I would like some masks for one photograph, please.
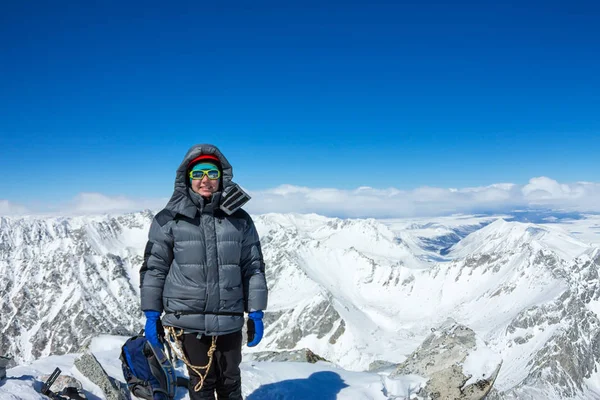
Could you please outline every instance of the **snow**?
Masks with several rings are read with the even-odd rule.
[[[468,386],[482,380],[487,380],[491,377],[495,370],[502,360],[500,356],[485,345],[481,338],[477,337],[477,343],[475,351],[470,352],[463,363],[463,374],[470,377],[463,386],[464,387]]]
[[[596,314],[596,315],[600,320],[600,299],[595,299],[597,300],[591,300],[587,305],[588,309]]]
[[[390,220],[319,220],[320,226],[299,230],[303,239],[295,254],[299,257],[297,264],[308,277],[333,296],[340,306],[335,308],[346,322],[346,333],[333,348],[321,348],[315,338],[307,337],[298,345],[319,349],[327,357],[350,369],[364,369],[367,363],[378,357],[399,363],[424,338],[428,329],[450,316],[472,328],[489,343],[492,353],[476,353],[466,361],[475,381],[489,375],[499,353],[505,361],[495,385],[500,389],[506,390],[523,381],[529,374],[533,355],[540,351],[562,327],[543,325],[507,335],[507,326],[524,310],[552,303],[569,288],[568,283],[556,275],[554,270],[591,251],[590,245],[574,237],[564,224],[536,224],[507,221],[497,217],[455,216],[432,219]],[[458,233],[463,237],[444,258],[424,246],[424,239],[433,239]],[[287,227],[297,228],[292,215],[286,218]],[[528,338],[523,344],[513,343],[518,337]],[[495,254],[500,258],[486,261],[486,257]],[[389,277],[401,283],[388,285]],[[570,221],[572,230],[578,222]]]
[[[581,219],[574,219],[557,222],[556,225],[561,227],[571,235],[581,241],[593,246],[600,247],[600,215],[596,214],[583,214]]]
[[[394,396],[399,399],[413,397],[424,382],[424,378],[415,376],[401,376],[394,380],[388,379],[386,374],[347,371],[327,362],[318,362],[314,364],[295,362],[268,362],[244,361],[241,365],[243,397],[247,400],[295,399],[300,400],[328,399],[351,400],[382,400]],[[94,384],[81,375],[73,363],[81,354],[77,353],[61,356],[53,356],[37,360],[30,364],[12,368],[7,371],[7,378],[0,387],[0,399],[42,400],[47,398],[37,392],[42,386],[41,376],[51,374],[57,366],[62,370],[61,375],[71,375],[82,383],[84,391],[90,399],[105,399],[103,392]],[[89,348],[108,374],[123,383],[123,378],[119,356],[121,347],[127,337],[103,335],[94,339]],[[190,399],[186,389],[178,388],[176,400]],[[183,376],[187,374],[179,362],[176,374]]]
[[[519,249],[525,244],[535,244],[545,249],[550,249],[565,259],[571,260],[589,250],[589,245],[579,241],[571,236],[561,227],[549,225],[542,226],[538,224],[507,222],[503,219],[499,219],[470,235],[456,245],[452,252],[454,258],[466,257],[478,253],[499,253]]]
[[[265,338],[258,347],[244,350],[246,356],[252,352],[281,350],[275,334],[294,336],[293,328],[304,328],[301,338],[284,349],[294,350],[306,347],[336,364],[267,363],[244,360],[242,367],[245,395],[260,399],[268,395],[290,396],[291,388],[304,387],[308,382],[326,392],[337,392],[338,398],[377,399],[385,392],[403,396],[423,384],[421,377],[402,377],[392,380],[384,374],[362,372],[375,360],[400,362],[417,347],[432,328],[449,316],[473,329],[504,361],[495,386],[501,390],[509,389],[527,378],[532,366],[532,357],[566,326],[542,324],[509,332],[507,328],[522,312],[554,302],[570,288],[566,278],[555,273],[577,258],[592,254],[600,243],[600,217],[592,215],[582,220],[552,219],[547,225],[506,221],[511,216],[456,216],[421,219],[365,220],[330,218],[309,214],[267,214],[253,217],[262,239],[270,288],[269,311],[287,317],[289,325],[274,333],[267,324]],[[112,227],[105,217],[35,220],[28,235],[50,235],[52,239],[41,246],[25,246],[24,231],[15,228],[16,236],[6,236],[28,262],[13,262],[23,268],[16,272],[0,259],[0,273],[14,283],[8,298],[18,295],[26,284],[17,272],[41,281],[45,275],[27,272],[37,270],[36,259],[28,255],[73,251],[73,242],[65,232],[84,228],[93,250],[86,254],[103,281],[94,286],[94,300],[119,299],[119,281],[98,266],[106,253],[122,256],[132,289],[138,292],[138,265],[146,240],[149,220],[146,214],[130,214],[121,230]],[[330,304],[344,321],[346,329],[333,345],[328,340],[341,324],[338,318],[329,332],[319,336],[303,323],[321,303]],[[93,341],[90,348],[112,376],[121,376],[118,351],[123,337],[100,337]],[[46,299],[48,318],[56,315],[61,306],[82,297],[81,282],[62,283],[62,295]],[[53,359],[46,367],[41,359],[23,369],[9,370],[9,375],[35,375],[41,371],[48,375],[57,363],[65,366],[64,373],[75,374],[70,356],[63,359]],[[472,374],[471,382],[487,376],[494,359],[482,349],[468,358],[464,365]],[[8,380],[0,390],[0,400],[11,391],[3,392],[8,386],[18,393],[36,383],[25,378]],[[41,323],[22,331],[18,339],[27,353],[31,351],[31,339]],[[73,267],[82,283],[86,283],[86,266],[82,257]],[[593,300],[585,306],[600,316],[600,301]],[[589,380],[590,387],[600,388],[600,378],[595,374]],[[10,227],[16,220],[1,218],[0,223]],[[90,301],[89,307],[104,307]],[[337,379],[349,386],[342,388]]]
[[[588,388],[590,396],[589,398],[600,399],[600,366],[597,362],[595,365],[595,372],[588,378],[584,380],[584,381]]]
[[[321,361],[315,364],[288,362],[253,362],[242,364],[243,395],[248,400],[295,399],[344,399],[348,400],[387,399],[383,392],[384,387],[381,376],[373,373],[346,371]]]
[[[387,389],[387,393],[390,398],[409,399],[414,399],[418,398],[417,394],[421,388],[423,388],[427,382],[427,378],[416,375],[403,375],[391,378],[388,376],[384,377],[385,385]]]

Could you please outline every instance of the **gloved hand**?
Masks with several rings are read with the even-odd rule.
[[[164,337],[164,330],[161,323],[160,318],[160,312],[151,310],[146,310],[148,311],[144,311],[146,317],[145,330],[145,336],[150,344],[156,347],[163,347],[159,339],[159,335]]]
[[[257,345],[261,340],[263,336],[264,327],[262,319],[264,315],[263,311],[253,311],[248,314],[247,328],[248,340],[248,347],[253,347]]]

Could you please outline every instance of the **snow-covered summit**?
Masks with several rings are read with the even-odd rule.
[[[516,222],[508,222],[500,218],[463,239],[452,248],[449,256],[455,259],[477,254],[496,254],[519,251],[528,246],[534,249],[544,249],[552,251],[566,260],[571,260],[587,251],[591,246],[574,238],[561,228],[556,226]]]

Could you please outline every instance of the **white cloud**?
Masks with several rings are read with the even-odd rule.
[[[411,190],[400,190],[395,188],[379,189],[364,186],[353,190],[344,190],[328,188],[314,188],[286,185],[262,191],[248,191],[253,198],[246,209],[252,213],[286,212],[313,213],[330,216],[355,217],[394,217],[443,215],[457,213],[504,212],[519,208],[549,208],[566,210],[600,212],[600,183],[591,182],[561,183],[546,177],[532,178],[526,185],[518,185],[510,183],[500,183],[480,187],[452,188],[421,187]],[[53,207],[53,213],[64,215],[113,213],[135,211],[146,209],[159,210],[166,204],[168,198],[156,199],[139,199],[120,196],[109,196],[98,193],[81,193],[68,203]],[[27,212],[25,207],[0,199],[0,215],[13,215]],[[50,210],[39,210],[39,214]]]
[[[7,201],[9,200],[4,200],[0,199],[0,216],[11,216],[22,215],[28,213],[28,211],[26,207]]]
[[[528,200],[531,205],[539,205],[548,206],[559,205],[565,208],[579,210],[600,211],[600,183],[590,182],[578,182],[570,184],[561,184],[556,181],[546,177],[532,178],[529,183],[522,188],[523,196]]]
[[[111,213],[135,211],[147,209],[158,210],[166,204],[168,199],[150,199],[130,198],[122,196],[107,196],[100,193],[79,193],[68,205],[64,211],[70,214],[92,214]]]
[[[121,213],[138,211],[148,209],[157,211],[166,205],[168,198],[156,199],[132,198],[121,196],[109,196],[99,193],[80,193],[73,199],[64,203],[56,204],[45,204],[42,206],[33,206],[27,207],[9,202],[6,200],[0,200],[0,216],[42,215],[59,215],[63,216],[86,215],[96,215],[108,213]]]
[[[481,187],[451,188],[421,187],[405,191],[393,188],[385,189],[378,189],[363,187],[353,190],[343,190],[324,188],[313,188],[285,185],[270,190],[251,192],[253,199],[248,205],[248,210],[253,213],[282,212],[312,212],[325,215],[356,217],[368,216],[373,217],[429,216],[456,213],[503,212],[519,208],[536,208],[543,207],[579,211],[589,211],[600,212],[600,183],[584,182],[565,184],[546,177],[537,177],[531,179],[527,185],[518,185],[511,183],[499,183]]]

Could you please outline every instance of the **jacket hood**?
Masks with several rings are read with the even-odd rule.
[[[218,157],[222,170],[221,186],[218,192],[213,194],[212,203],[216,205],[220,202],[221,193],[224,189],[233,184],[232,180],[233,176],[232,167],[229,162],[216,146],[209,144],[199,144],[193,146],[188,150],[176,172],[176,177],[174,187],[174,193],[165,208],[174,212],[193,218],[197,211],[197,207],[192,200],[188,192],[189,187],[187,174],[188,170],[188,164],[194,159],[201,155],[212,155]]]

